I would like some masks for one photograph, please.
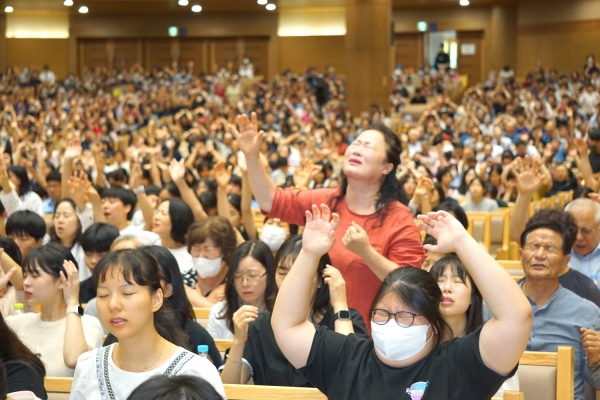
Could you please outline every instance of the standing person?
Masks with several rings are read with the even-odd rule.
[[[177,322],[175,312],[164,300],[164,295],[161,283],[162,276],[160,268],[156,260],[151,254],[140,249],[125,249],[112,252],[102,259],[95,269],[93,277],[98,289],[97,305],[100,318],[111,334],[117,338],[118,342],[83,354],[79,357],[69,400],[98,400],[106,398],[106,393],[112,393],[113,398],[117,400],[126,399],[133,390],[143,382],[156,375],[170,376],[188,374],[204,378],[224,397],[224,390],[215,367],[205,358],[186,350],[188,337]]]
[[[449,67],[450,63],[450,58],[448,54],[444,51],[444,43],[440,44],[439,51],[436,57],[434,66],[435,68],[438,72],[442,72],[446,71]]]
[[[329,254],[333,264],[341,273],[347,285],[348,306],[358,310],[367,321],[370,302],[384,278],[394,269],[405,266],[420,267],[425,257],[419,234],[409,209],[405,206],[407,200],[403,194],[395,173],[400,161],[401,143],[395,134],[382,125],[363,131],[348,147],[344,155],[342,186],[337,189],[301,190],[276,188],[259,159],[263,133],[257,131],[257,118],[253,112],[251,120],[242,115],[237,118],[241,133],[231,127],[246,158],[248,174],[252,190],[262,210],[273,218],[279,218],[283,221],[299,225],[305,225],[305,212],[313,204],[329,204],[341,217],[340,227],[336,232],[337,239]]]
[[[310,290],[319,259],[332,248],[340,218],[324,205],[320,209],[315,205],[306,214],[307,223],[303,236],[303,247],[279,292],[273,312],[272,325],[277,343],[285,356],[307,379],[331,400],[375,398],[382,399],[397,399],[400,392],[435,399],[491,398],[506,378],[516,372],[519,359],[526,347],[531,330],[531,307],[511,276],[470,236],[458,221],[444,211],[418,216],[422,229],[437,239],[438,245],[426,247],[441,253],[457,252],[495,317],[466,337],[444,343],[451,331],[440,311],[442,293],[436,281],[428,272],[414,268],[398,268],[387,276],[373,300],[370,312],[373,339],[360,339],[353,335],[346,336],[314,325],[306,320],[310,305]]]

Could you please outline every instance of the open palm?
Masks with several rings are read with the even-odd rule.
[[[239,128],[239,132],[235,131],[232,131],[238,142],[239,147],[246,156],[254,155],[258,155],[260,151],[260,147],[262,143],[263,136],[263,132],[258,130],[258,122],[256,113],[252,112],[250,120],[246,115],[239,115],[236,119]]]
[[[320,257],[329,251],[332,247],[335,241],[334,231],[339,223],[339,215],[335,213],[332,214],[328,206],[322,203],[320,210],[316,205],[312,205],[312,211],[306,211],[306,224],[302,240],[303,250],[309,253]]]
[[[462,241],[463,237],[468,237],[469,235],[460,222],[449,214],[443,211],[431,212],[426,215],[421,215],[417,216],[418,220],[418,227],[430,235],[437,239],[437,245],[425,245],[426,250],[443,253],[450,253],[455,251]]]

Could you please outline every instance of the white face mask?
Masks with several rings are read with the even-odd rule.
[[[222,257],[215,259],[210,259],[199,257],[193,257],[193,263],[194,267],[202,279],[210,278],[216,276],[220,271],[222,267]]]
[[[385,325],[381,325],[371,322],[371,329],[375,347],[379,354],[390,361],[403,361],[419,353],[433,337],[433,333],[429,339],[426,338],[428,329],[431,325],[411,326],[407,328],[400,327],[392,318]]]
[[[287,233],[282,228],[272,225],[264,225],[261,235],[261,241],[268,245],[271,251],[278,251],[281,246],[286,239]]]

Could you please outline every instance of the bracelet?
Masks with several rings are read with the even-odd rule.
[[[226,359],[228,359],[232,362],[238,365],[238,366],[242,366],[243,362],[242,361],[238,362],[230,358],[229,354],[227,354],[226,357]]]
[[[132,190],[136,195],[144,192],[145,191],[145,187],[143,185],[139,187]]]
[[[600,367],[600,361],[597,362],[597,363],[590,365],[587,361],[587,357],[586,360],[586,364],[588,368],[592,369]]]

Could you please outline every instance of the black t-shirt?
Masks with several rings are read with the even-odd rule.
[[[185,331],[189,338],[188,343],[188,349],[194,353],[197,353],[197,347],[200,345],[207,345],[209,348],[208,354],[216,368],[219,368],[222,364],[222,359],[219,351],[214,342],[214,340],[210,334],[200,325],[194,321],[188,321],[185,328]],[[118,342],[117,338],[109,333],[104,341],[103,346],[106,346]]]
[[[92,278],[91,277],[81,282],[80,281],[80,285],[79,300],[80,304],[85,304],[97,296],[97,292],[93,284]]]
[[[248,338],[244,348],[243,358],[251,365],[253,372],[253,379],[255,384],[260,385],[301,387],[308,387],[312,386],[308,380],[289,363],[277,345],[271,326],[272,311],[261,312],[256,321],[249,325]],[[368,339],[366,327],[362,317],[358,311],[350,309],[351,317],[356,337]],[[330,305],[318,326],[334,331],[335,316]]]
[[[353,335],[346,336],[318,327],[311,348],[307,365],[299,370],[304,376],[327,396],[329,400],[346,399],[378,399],[409,400],[413,399],[432,400],[479,400],[490,399],[508,377],[502,376],[488,368],[481,359],[479,348],[479,339],[481,327],[463,338],[454,339],[435,347],[429,355],[410,366],[403,368],[393,368],[381,363],[375,352],[373,341],[369,339],[360,339]],[[420,397],[419,390],[424,390],[424,396]],[[517,371],[515,366],[509,377]]]
[[[600,154],[595,152],[596,151],[592,150],[589,155],[589,159],[592,169],[593,173],[597,173],[600,172]]]
[[[48,398],[44,385],[44,378],[41,371],[34,363],[27,359],[23,359],[22,361],[13,361],[4,363],[6,373],[7,393],[10,393],[22,391],[29,391],[34,393],[39,398],[43,400],[47,400]]]
[[[591,279],[578,271],[569,268],[569,271],[559,277],[559,281],[560,285],[579,296],[592,302],[600,308],[600,294],[597,287]],[[525,281],[523,277],[519,282],[519,284]]]

